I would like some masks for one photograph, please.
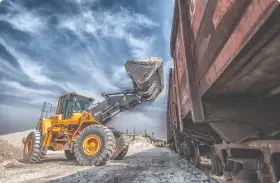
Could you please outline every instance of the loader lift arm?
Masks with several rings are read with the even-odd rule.
[[[161,59],[156,57],[152,57],[142,61],[128,60],[125,65],[125,68],[131,79],[133,83],[134,89],[127,89],[120,92],[110,93],[104,93],[100,94],[106,99],[92,108],[90,110],[95,117],[95,119],[99,121],[105,125],[116,115],[123,111],[132,109],[144,102],[154,101],[164,88],[163,77],[163,64]]]
[[[100,121],[104,125],[108,123],[112,118],[121,112],[132,109],[137,106],[144,102],[144,101],[139,93],[133,89],[129,89],[125,90],[121,91],[123,92],[109,93],[104,93],[100,94],[106,99],[92,108],[90,110],[95,118],[96,120]]]

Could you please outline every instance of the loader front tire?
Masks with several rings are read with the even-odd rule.
[[[74,154],[79,164],[86,166],[90,166],[92,165],[99,166],[104,164],[112,157],[114,148],[115,140],[115,138],[111,130],[105,126],[101,125],[90,125],[82,130],[77,137],[74,146]]]
[[[28,163],[41,163],[43,160],[46,154],[42,147],[42,136],[40,132],[41,131],[36,130],[31,132],[30,132],[28,136],[25,139],[24,144],[23,155],[24,161],[26,161]]]
[[[75,160],[75,156],[74,153],[69,150],[64,150],[65,158],[66,156],[67,160]]]

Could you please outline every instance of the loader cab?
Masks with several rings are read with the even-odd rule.
[[[63,95],[60,97],[59,97],[57,109],[56,113],[57,115],[60,114],[62,115],[62,119],[68,119],[71,117],[72,113],[78,113],[84,111],[88,111],[90,107],[91,106],[92,106],[94,99],[73,93],[69,93],[64,95]]]

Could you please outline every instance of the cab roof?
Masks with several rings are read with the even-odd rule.
[[[85,98],[86,98],[93,101],[95,99],[90,97],[89,97],[78,94],[74,92],[68,92],[70,93],[66,93],[60,96],[59,98],[69,95],[72,96],[79,96]]]

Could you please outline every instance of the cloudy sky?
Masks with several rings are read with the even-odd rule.
[[[37,0],[3,0],[0,4],[0,102],[0,134],[34,128],[39,117],[43,102],[47,101],[55,105],[58,95],[71,91],[92,97],[99,101],[103,99],[99,96],[102,91],[113,92],[131,87],[131,83],[123,66],[126,60],[154,56],[163,57],[165,77],[168,73],[168,69],[173,66],[169,54],[169,43],[173,11],[173,0],[167,0],[58,0],[41,1]],[[148,133],[155,132],[157,136],[165,136],[165,124],[166,98],[167,90],[165,90],[155,102],[136,108],[132,111],[122,113],[115,118],[111,125],[121,130],[128,129],[132,131],[135,124],[137,132],[142,132],[147,128]]]

